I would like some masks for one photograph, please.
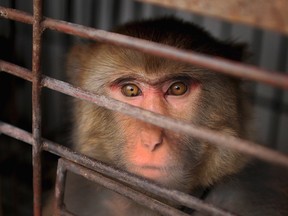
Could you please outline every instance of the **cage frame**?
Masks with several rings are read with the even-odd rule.
[[[96,29],[59,20],[44,17],[42,13],[42,0],[33,0],[33,15],[17,10],[0,6],[0,17],[33,25],[33,34],[32,71],[0,59],[0,71],[14,75],[32,83],[32,134],[7,123],[0,121],[0,132],[11,137],[32,145],[33,181],[33,211],[35,216],[41,216],[42,206],[42,196],[41,179],[42,175],[41,152],[47,151],[60,157],[58,164],[57,177],[55,190],[56,196],[56,211],[58,215],[74,215],[64,208],[63,193],[65,185],[65,173],[69,170],[79,174],[86,172],[85,177],[98,183],[104,178],[101,173],[109,176],[110,180],[104,179],[111,182],[110,188],[115,189],[118,183],[115,179],[120,179],[127,184],[134,185],[140,188],[164,197],[181,205],[211,214],[224,215],[234,215],[234,214],[218,208],[192,196],[152,184],[123,171],[114,168],[75,152],[70,149],[42,137],[41,130],[42,126],[41,97],[42,88],[48,88],[107,108],[116,111],[120,112],[161,127],[188,134],[200,139],[205,140],[212,144],[232,148],[238,151],[268,162],[288,167],[288,156],[282,153],[243,139],[221,134],[205,128],[198,128],[193,125],[134,107],[130,105],[99,95],[89,92],[65,82],[43,75],[40,69],[41,63],[42,35],[45,30],[49,29],[76,36],[137,50],[145,53],[191,64],[236,77],[268,84],[283,89],[288,90],[288,76],[275,71],[271,71],[221,58],[217,58],[190,51],[186,51],[144,40]],[[187,215],[169,206],[156,202],[151,197],[143,197],[143,194],[131,192],[128,187],[120,193],[127,195],[140,202],[149,208],[158,210],[167,215]]]

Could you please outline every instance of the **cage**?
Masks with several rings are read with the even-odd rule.
[[[68,212],[63,206],[65,174],[67,170],[80,174],[88,173],[88,178],[127,196],[153,209],[157,209],[165,215],[181,214],[175,208],[160,204],[155,204],[152,200],[119,185],[113,179],[124,179],[124,183],[136,185],[149,191],[155,191],[162,196],[174,201],[182,200],[181,205],[213,214],[230,215],[216,207],[212,207],[188,195],[180,193],[172,193],[168,190],[140,180],[70,150],[69,135],[70,117],[68,112],[70,96],[77,97],[126,113],[127,107],[121,108],[111,101],[104,101],[88,92],[74,88],[66,83],[67,79],[64,72],[66,54],[71,45],[79,42],[84,39],[98,40],[140,50],[150,45],[142,41],[131,42],[128,38],[105,33],[115,26],[133,20],[171,15],[193,22],[205,28],[216,37],[223,39],[234,39],[248,44],[251,55],[248,59],[248,63],[243,65],[229,64],[224,60],[219,62],[204,58],[196,60],[194,55],[159,46],[148,48],[147,53],[161,55],[173,59],[181,60],[210,68],[216,68],[237,77],[249,81],[250,94],[248,99],[252,106],[255,141],[264,145],[249,146],[250,141],[236,140],[233,146],[240,151],[273,164],[279,164],[283,173],[287,172],[288,160],[288,137],[287,133],[288,117],[288,78],[287,73],[288,63],[288,19],[286,11],[288,7],[286,0],[279,0],[272,2],[240,0],[228,2],[222,0],[197,2],[188,0],[170,1],[144,0],[140,1],[124,0],[89,0],[33,1],[2,0],[0,4],[0,50],[0,149],[0,215],[33,215],[41,215],[41,205],[46,199],[45,195],[53,186],[53,179],[56,172],[55,168],[59,157],[65,158],[60,160],[56,186],[60,191],[57,202],[59,210],[64,214]],[[168,126],[199,137],[199,133],[188,125],[179,124],[169,119],[162,121],[159,117],[137,110],[131,112],[132,116],[159,122],[160,126]],[[221,142],[221,135],[206,133],[206,137],[210,137],[211,142]],[[95,174],[91,169],[101,173],[108,173],[111,180]],[[31,147],[22,143],[31,143]]]

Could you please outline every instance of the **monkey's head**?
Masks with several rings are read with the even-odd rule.
[[[199,67],[141,53],[141,52],[102,43],[89,44],[73,48],[68,60],[68,69],[74,84],[97,94],[102,94],[132,105],[157,113],[234,136],[245,137],[246,133],[245,123],[246,113],[240,82],[233,78]],[[209,144],[186,135],[167,130],[141,121],[128,116],[99,107],[90,103],[76,100],[74,112],[75,119],[74,136],[75,148],[85,154],[157,182],[165,186],[180,190],[187,191],[199,186],[208,186],[224,176],[237,172],[245,165],[246,158],[242,155],[231,150]],[[159,19],[132,23],[119,27],[115,32],[184,49],[236,60],[241,60],[243,53],[242,47],[219,41],[215,39],[199,27],[171,18]]]

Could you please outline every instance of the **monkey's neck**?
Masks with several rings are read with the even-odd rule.
[[[202,200],[205,200],[211,191],[212,189],[212,187],[209,187],[205,188],[199,188],[195,189],[192,193],[189,194],[191,195],[198,198]],[[191,215],[191,214],[195,212],[195,210],[184,206],[180,208],[178,208],[182,211],[186,213]]]

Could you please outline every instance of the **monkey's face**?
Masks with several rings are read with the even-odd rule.
[[[189,150],[192,140],[181,134],[166,130],[161,128],[121,114],[115,114],[115,120],[119,126],[122,134],[125,141],[119,149],[121,153],[120,157],[123,165],[128,171],[162,183],[166,185],[177,185],[191,172],[191,168],[195,166],[200,157],[201,151],[195,142],[194,150]],[[158,77],[140,76],[132,73],[119,77],[112,81],[108,87],[108,95],[120,101],[163,115],[187,121],[191,121],[196,113],[196,108],[200,97],[201,87],[198,81],[190,77],[178,75],[180,74]]]
[[[113,48],[102,45],[90,48],[86,51],[91,57],[83,66],[83,75],[79,81],[82,87],[98,94],[103,94],[118,100],[162,115],[218,130],[233,135],[238,135],[240,114],[237,110],[240,103],[234,93],[238,87],[227,79],[208,71],[184,64],[145,55],[139,52]],[[78,102],[76,109],[76,128],[75,133],[77,148],[83,153],[95,158],[117,166],[135,174],[142,176],[172,188],[185,191],[200,185],[205,187],[226,175],[235,172],[243,166],[242,156],[229,150],[219,148],[197,140],[185,135],[164,129],[158,127],[119,113],[112,112],[88,103]]]

